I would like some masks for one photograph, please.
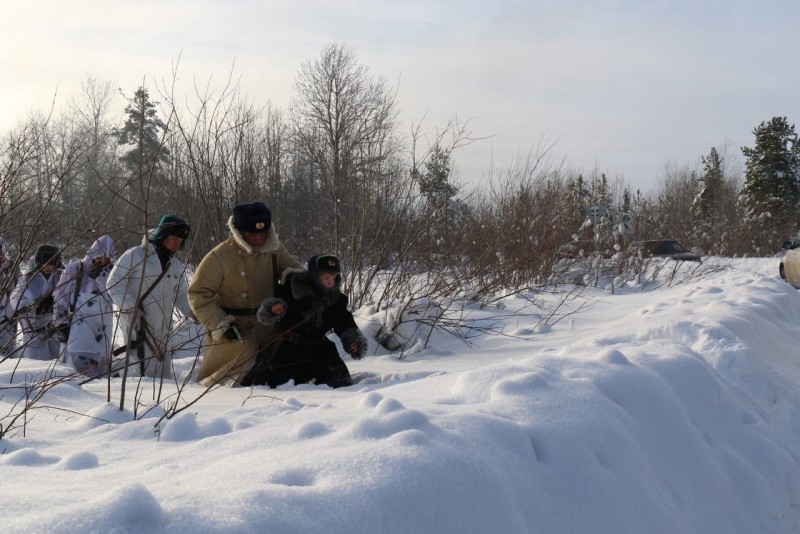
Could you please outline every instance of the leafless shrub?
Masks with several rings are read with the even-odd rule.
[[[498,173],[491,169],[485,187],[468,190],[449,171],[462,148],[479,139],[470,131],[469,122],[454,120],[427,135],[419,124],[401,135],[395,89],[358,62],[351,48],[333,44],[298,70],[295,97],[287,110],[255,103],[241,93],[232,68],[220,87],[198,81],[189,99],[177,91],[178,64],[171,83],[161,83],[150,105],[130,106],[127,118],[139,111],[142,119],[156,109],[163,128],[145,143],[145,121],[140,119],[138,136],[119,136],[126,114],[112,112],[120,101],[108,83],[88,77],[81,93],[63,116],[32,116],[4,137],[0,149],[0,228],[15,247],[14,272],[42,241],[58,242],[66,256],[79,256],[98,235],[111,234],[119,251],[136,245],[165,212],[188,218],[193,230],[185,256],[189,265],[198,262],[209,249],[228,237],[227,220],[233,204],[266,200],[284,244],[299,258],[328,252],[341,256],[352,306],[375,316],[377,337],[389,348],[408,356],[411,340],[426,345],[434,332],[445,332],[468,342],[476,335],[501,332],[506,313],[497,306],[503,295],[525,295],[540,326],[554,324],[590,303],[583,294],[583,287],[634,282],[643,287],[674,284],[708,274],[720,266],[693,266],[628,257],[610,241],[575,260],[558,257],[559,246],[576,241],[606,239],[622,221],[607,219],[587,224],[574,183],[583,178],[554,156],[554,145],[543,141]],[[698,191],[692,168],[668,165],[656,195],[630,194],[621,182],[606,184],[605,174],[596,169],[589,178],[603,184],[603,203],[623,204],[630,232],[624,239],[677,238],[690,248],[699,232],[689,222],[689,207]],[[726,254],[753,254],[773,246],[781,229],[774,227],[766,234],[752,222],[743,223],[736,209],[736,176],[730,176],[715,215],[714,242],[701,245]],[[163,408],[159,423],[195,404],[208,390],[189,396],[191,375],[200,357],[199,350],[191,362],[169,381],[132,381],[134,415]],[[25,401],[15,405],[13,416],[23,418],[50,383],[37,382]],[[123,357],[119,402],[122,410],[129,384]],[[138,150],[137,166],[126,164],[122,157]],[[111,373],[106,378],[108,400],[112,397]],[[470,313],[476,309],[485,312],[479,321]],[[55,386],[64,377],[49,377]],[[6,358],[0,367],[16,363]]]

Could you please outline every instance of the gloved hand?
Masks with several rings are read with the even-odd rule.
[[[256,315],[259,322],[266,325],[274,325],[283,319],[287,311],[287,304],[282,298],[266,298],[261,303]]]
[[[56,326],[56,337],[60,343],[67,343],[69,338],[70,332],[70,324],[67,323]]]
[[[237,324],[235,323],[230,323],[228,327],[223,334],[225,338],[231,341],[242,341],[241,333]]]
[[[341,340],[344,350],[350,354],[353,359],[358,360],[362,358],[366,353],[368,349],[367,341],[358,328],[350,328],[342,333]]]
[[[127,320],[129,325],[131,325],[132,331],[136,332],[140,329],[141,318],[143,313],[140,307],[135,307],[128,312],[127,313]]]

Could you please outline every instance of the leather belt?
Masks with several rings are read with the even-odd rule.
[[[249,316],[256,315],[258,311],[258,308],[231,308],[221,307],[221,309],[230,315],[237,316]]]

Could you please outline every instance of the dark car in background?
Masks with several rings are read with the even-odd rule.
[[[628,254],[635,255],[643,258],[652,257],[668,257],[677,261],[691,261],[702,262],[701,257],[682,246],[678,241],[669,239],[663,239],[661,240],[654,240],[636,241],[631,243],[628,248]]]
[[[796,288],[800,288],[800,231],[792,241],[785,241],[782,247],[785,251],[779,267],[779,273],[781,278]]]

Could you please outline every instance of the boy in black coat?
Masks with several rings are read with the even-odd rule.
[[[348,297],[340,291],[341,277],[341,264],[338,257],[330,255],[313,256],[309,261],[307,271],[290,271],[279,289],[277,298],[265,298],[258,310],[257,319],[264,324],[277,324],[276,340],[262,350],[254,367],[243,381],[243,385],[268,385],[272,388],[292,380],[297,384],[313,381],[317,384],[325,384],[333,388],[352,385],[352,380],[346,365],[339,355],[335,344],[325,336],[332,329],[340,338],[344,348],[355,360],[363,357],[367,349],[367,341],[358,328],[351,313],[347,309]]]

